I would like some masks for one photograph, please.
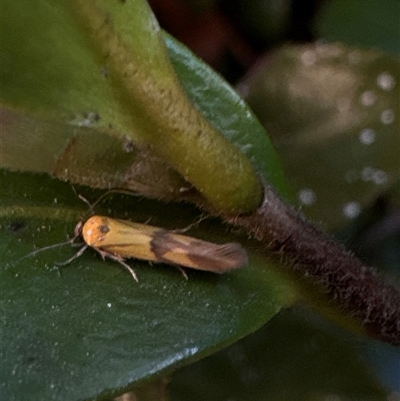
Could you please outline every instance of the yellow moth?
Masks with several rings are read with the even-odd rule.
[[[68,244],[77,245],[77,239],[83,239],[84,243],[80,250],[72,257],[59,265],[66,265],[82,255],[88,247],[95,249],[104,258],[108,257],[118,262],[129,270],[134,279],[138,281],[136,274],[132,268],[125,262],[126,259],[133,258],[159,263],[164,263],[172,265],[217,273],[224,273],[247,265],[248,259],[246,251],[237,243],[217,244],[181,234],[158,227],[98,215],[94,215],[84,222],[80,221],[75,228],[75,236],[67,242],[51,245],[37,250],[23,257],[22,259],[36,254],[45,250]],[[112,190],[101,196],[92,206],[83,196],[78,194],[79,198],[85,202],[91,209],[111,192],[133,194],[122,190]],[[186,273],[181,269],[182,272],[187,279]]]
[[[108,217],[95,215],[89,218],[84,224],[80,222],[76,227],[75,232],[76,237],[82,236],[85,242],[84,247],[72,258],[67,263],[81,255],[88,246],[99,252],[103,258],[109,257],[119,262],[130,271],[134,279],[138,281],[136,274],[130,266],[125,263],[125,259],[134,258],[154,262],[158,262],[218,273],[223,273],[247,265],[248,259],[246,251],[237,243],[217,244],[205,241],[149,225],[136,223],[124,220],[113,219]]]

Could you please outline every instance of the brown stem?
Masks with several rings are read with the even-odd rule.
[[[350,252],[303,218],[291,207],[281,200],[271,187],[266,186],[263,203],[259,209],[251,214],[228,218],[229,222],[245,228],[251,235],[260,241],[268,252],[272,250],[277,257],[284,259],[288,266],[289,271],[301,276],[305,281],[319,287],[331,303],[335,305],[347,316],[351,316],[360,322],[362,327],[370,336],[393,345],[400,345],[400,293],[392,286],[382,281],[366,266]]]

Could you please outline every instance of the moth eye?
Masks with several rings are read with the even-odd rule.
[[[108,225],[100,225],[99,230],[102,234],[106,234],[107,233],[111,230],[110,229]]]

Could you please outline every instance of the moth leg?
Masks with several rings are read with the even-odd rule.
[[[183,268],[177,264],[174,264],[169,261],[165,260],[164,263],[171,265],[177,268],[182,274],[187,281],[189,279],[187,274]],[[153,265],[153,262],[151,261],[147,262],[151,265]]]
[[[99,252],[103,259],[104,259],[107,257],[119,263],[129,271],[133,278],[136,282],[139,282],[139,280],[135,272],[125,261],[121,256],[115,255],[111,253],[106,252],[99,249],[95,249]]]
[[[78,242],[80,243],[74,242],[71,241],[71,243],[70,241],[71,247],[81,247],[85,246],[85,243],[83,242]]]
[[[172,263],[169,261],[164,262],[177,268],[182,274],[185,279],[187,280],[189,279],[187,274],[185,270],[180,266],[177,264]]]
[[[81,248],[77,253],[67,260],[63,262],[56,262],[55,264],[58,266],[64,266],[70,263],[74,260],[80,257],[84,252],[87,249],[88,245],[85,245],[81,247]]]
[[[188,276],[184,269],[181,267],[177,265],[176,266],[182,274],[186,280],[188,280]]]

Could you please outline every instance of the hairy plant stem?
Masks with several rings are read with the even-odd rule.
[[[400,345],[400,293],[397,289],[378,278],[369,267],[365,266],[357,257],[305,219],[296,211],[282,200],[271,187],[267,185],[264,192],[264,200],[259,209],[253,213],[225,219],[230,223],[245,228],[249,234],[261,242],[265,250],[284,262],[289,272],[293,273],[307,283],[317,287],[329,302],[334,305],[345,315],[359,321],[363,330],[370,336],[393,345]]]

